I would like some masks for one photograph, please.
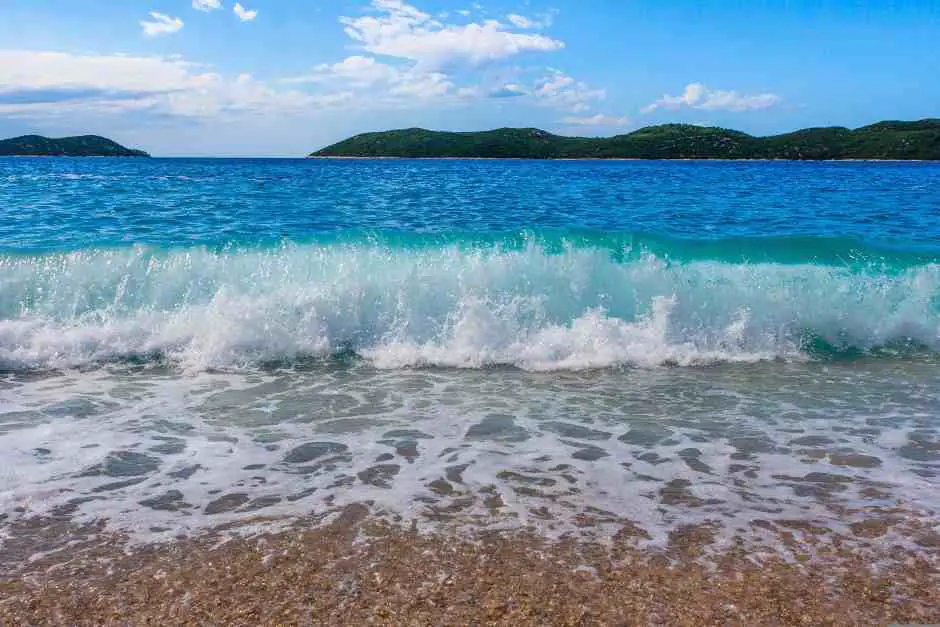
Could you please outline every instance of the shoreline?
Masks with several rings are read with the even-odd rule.
[[[374,518],[364,504],[346,506],[330,523],[307,522],[285,531],[226,539],[214,534],[168,544],[128,549],[117,537],[79,551],[56,564],[38,562],[16,579],[0,580],[0,624],[165,624],[183,622],[195,624],[469,624],[529,625],[676,624],[684,625],[733,624],[833,625],[940,622],[940,546],[917,558],[886,546],[881,548],[885,561],[874,567],[868,556],[837,544],[807,560],[789,560],[771,552],[760,557],[738,546],[709,555],[711,536],[706,526],[690,527],[675,532],[662,550],[635,549],[626,528],[608,545],[572,540],[549,541],[530,530],[483,532],[469,536],[445,528],[429,533]]]
[[[324,160],[347,161],[399,161],[410,160],[433,161],[495,161],[575,162],[711,162],[732,163],[743,162],[772,163],[776,162],[791,163],[924,163],[932,164],[940,163],[940,159],[936,160],[924,159],[858,159],[854,158],[834,159],[740,158],[637,158],[621,157],[601,158],[585,157],[563,158],[507,157],[462,157],[428,156],[272,156],[265,155],[249,156],[186,156],[100,155],[0,155],[0,159],[117,159],[190,160],[256,160],[260,159],[283,160]]]
[[[56,159],[60,158],[73,159],[152,159],[151,155],[59,155],[37,154],[18,154],[14,155],[0,155],[0,158],[12,158],[16,159],[20,158],[39,159]]]
[[[940,160],[912,159],[857,159],[853,158],[839,159],[794,159],[772,158],[663,158],[659,159],[651,158],[634,158],[622,157],[600,158],[587,157],[579,158],[545,158],[523,157],[482,157],[408,156],[329,156],[309,155],[301,159],[318,160],[402,160],[451,161],[524,161],[547,162],[688,162],[764,162],[809,163],[841,163],[845,162],[870,163],[940,163]],[[255,157],[244,157],[248,159]]]

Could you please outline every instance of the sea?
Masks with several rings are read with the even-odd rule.
[[[775,542],[765,531],[776,522],[850,538],[876,515],[937,530],[940,496],[940,163],[834,162],[145,159],[0,158],[0,551],[24,560],[69,546],[79,533],[118,533],[135,543],[163,542],[220,528],[254,530],[327,514],[351,503],[367,503],[376,516],[426,529],[446,525],[469,529],[526,529],[557,538],[615,533],[628,520],[640,544],[656,546],[687,525],[711,524],[718,542]],[[911,534],[882,530],[873,541],[918,550]],[[75,533],[42,533],[45,522]]]

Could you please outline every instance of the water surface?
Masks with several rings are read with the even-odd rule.
[[[81,523],[99,519],[144,538],[167,537],[258,514],[294,516],[365,498],[384,510],[430,522],[451,519],[485,526],[530,524],[552,533],[572,531],[588,512],[598,522],[631,519],[656,542],[681,523],[716,521],[731,535],[754,533],[754,520],[809,520],[839,531],[891,506],[932,517],[940,486],[940,166],[926,163],[634,162],[0,159],[0,501],[6,525],[50,513]]]

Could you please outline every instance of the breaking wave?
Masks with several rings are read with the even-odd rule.
[[[929,253],[869,249],[853,241],[800,239],[682,241],[623,235],[525,233],[498,237],[366,236],[259,247],[166,249],[139,247],[34,255],[0,255],[0,369],[10,371],[80,367],[119,360],[160,359],[186,369],[228,368],[354,354],[380,368],[431,366],[478,368],[499,365],[535,370],[599,368],[617,366],[698,365],[729,361],[829,358],[845,355],[940,350],[940,264]]]

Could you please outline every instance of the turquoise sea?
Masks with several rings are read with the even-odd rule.
[[[755,520],[811,520],[837,533],[887,507],[935,523],[940,481],[940,165],[925,163],[659,162],[573,162],[409,160],[0,159],[0,537],[16,538],[30,521],[54,516],[78,525],[96,522],[144,540],[173,537],[260,515],[290,519],[350,502],[371,501],[376,512],[433,525],[442,518],[481,527],[528,525],[550,534],[586,533],[582,517],[589,511],[601,533],[605,520],[629,518],[657,542],[679,525],[713,520],[729,538],[755,534]]]

